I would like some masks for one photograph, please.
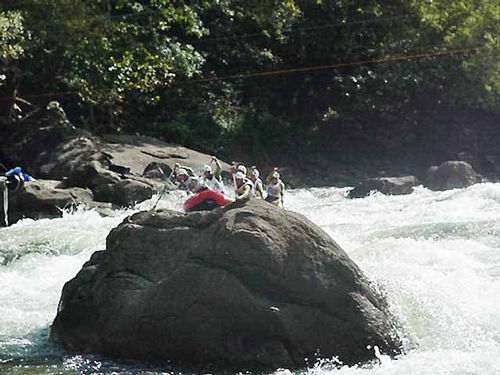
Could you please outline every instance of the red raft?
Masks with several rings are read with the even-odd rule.
[[[225,206],[233,202],[233,200],[225,197],[223,193],[208,189],[201,192],[195,195],[188,199],[184,203],[184,207],[185,211],[206,211],[211,210],[217,207]]]

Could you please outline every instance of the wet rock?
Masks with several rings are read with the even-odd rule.
[[[132,173],[138,176],[143,175],[149,167],[151,163],[157,163],[162,166],[165,173],[169,175],[176,163],[190,167],[196,172],[200,171],[204,165],[210,163],[211,156],[174,144],[170,144],[150,137],[142,136],[120,135],[103,135],[100,148],[110,159],[113,163],[124,166],[129,167]],[[224,170],[229,170],[230,166],[222,161],[222,166]]]
[[[239,202],[215,211],[185,214],[166,210],[143,212],[131,216],[111,232],[107,239],[106,251],[96,253],[75,277],[64,286],[56,318],[51,328],[51,338],[70,350],[99,353],[120,358],[168,360],[178,364],[211,365],[230,369],[275,369],[281,367],[292,368],[305,366],[305,358],[339,356],[347,365],[374,359],[374,353],[366,345],[377,345],[383,353],[394,354],[399,352],[400,343],[394,332],[394,324],[384,298],[374,291],[361,271],[341,248],[323,231],[301,215],[283,210],[261,200],[251,200],[246,203]]]
[[[133,205],[137,203],[151,198],[153,194],[153,190],[151,186],[143,182],[132,180],[123,180],[116,183],[106,184],[100,184],[93,189],[94,197],[95,200],[105,202],[110,202],[116,205],[124,207]]]
[[[148,165],[143,172],[142,176],[146,178],[148,178],[159,179],[164,180],[170,176],[172,172],[172,168],[168,165],[164,163],[153,162],[149,164]]]
[[[211,156],[194,151],[175,144],[169,144],[150,137],[138,136],[109,135],[98,137],[80,129],[70,131],[59,125],[36,130],[35,133],[16,143],[1,145],[3,151],[14,156],[16,164],[21,166],[36,178],[42,178],[63,180],[66,188],[73,187],[90,188],[97,200],[111,203],[118,206],[127,206],[150,198],[155,191],[162,190],[165,178],[157,169],[152,171],[152,166],[161,166],[167,177],[177,162],[198,171],[211,160]],[[229,165],[223,163],[223,167],[228,171]]]
[[[388,177],[372,178],[364,180],[357,184],[349,193],[349,198],[361,198],[369,195],[371,191],[378,191],[387,195],[403,195],[412,193],[414,187],[419,185],[418,179],[414,176],[406,176],[402,177]]]
[[[469,186],[482,181],[482,176],[476,173],[468,163],[461,161],[448,161],[438,166],[433,166],[428,169],[426,176],[425,186],[433,190],[445,190],[468,187]]]
[[[27,182],[24,184],[24,188],[19,191],[9,193],[9,206],[8,217],[11,224],[23,218],[30,218],[35,219],[61,217],[64,209],[73,208],[82,204],[88,207],[95,207],[92,194],[89,189],[75,188],[62,189],[55,187],[61,182],[48,180],[37,180],[39,181]],[[3,217],[3,209],[0,214],[2,223],[4,222]]]

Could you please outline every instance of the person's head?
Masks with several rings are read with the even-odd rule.
[[[183,183],[186,182],[189,177],[188,173],[187,172],[184,168],[179,168],[176,173],[176,177],[178,181]]]
[[[206,164],[203,168],[203,175],[204,177],[208,177],[208,178],[212,177],[212,172],[213,174],[211,166],[207,165]]]
[[[243,164],[239,164],[236,168],[236,172],[242,172],[246,177],[247,169]]]
[[[187,190],[188,190],[193,193],[197,193],[200,189],[202,187],[202,183],[200,182],[198,178],[189,177],[186,183]]]
[[[252,171],[251,176],[250,174],[250,179],[254,182],[258,179],[260,175],[259,171],[255,168]]]
[[[236,171],[235,178],[236,186],[239,187],[244,183],[245,175],[243,172],[239,171],[237,173]]]
[[[280,178],[280,176],[279,172],[275,171],[271,176],[270,182],[273,184],[277,184]]]

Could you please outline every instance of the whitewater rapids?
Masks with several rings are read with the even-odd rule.
[[[348,374],[427,374],[431,375],[458,374],[497,375],[500,368],[500,184],[489,183],[445,192],[433,192],[420,187],[413,194],[405,196],[386,196],[378,194],[362,199],[350,200],[345,197],[348,189],[330,188],[302,189],[288,192],[285,203],[287,209],[302,213],[332,236],[386,295],[393,311],[402,323],[401,333],[407,353],[394,361],[381,355],[379,362],[351,367],[338,365],[335,361],[312,362],[310,368],[299,374],[343,375]],[[8,228],[0,228],[0,374],[146,374],[177,373],[175,369],[114,362],[101,357],[61,351],[48,342],[49,327],[56,314],[57,306],[64,283],[74,277],[93,252],[104,249],[107,234],[127,216],[136,211],[150,208],[157,202],[155,198],[132,209],[117,211],[113,217],[100,217],[96,212],[80,210],[65,214],[61,219],[23,220]],[[165,195],[158,207],[180,210],[185,196],[181,191]],[[275,375],[292,375],[289,370],[279,370]]]

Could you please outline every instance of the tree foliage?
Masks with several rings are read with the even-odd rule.
[[[409,137],[436,113],[466,107],[500,113],[500,2],[491,0],[428,0],[424,1],[336,0],[211,0],[195,1],[173,0],[104,0],[94,1],[64,0],[3,0],[0,6],[1,92],[8,97],[14,90],[40,104],[55,98],[62,101],[73,121],[97,131],[143,132],[214,152],[221,149],[230,141],[238,142],[254,153],[264,153],[270,149],[290,150],[294,147],[328,150],[348,139],[397,132]]]

